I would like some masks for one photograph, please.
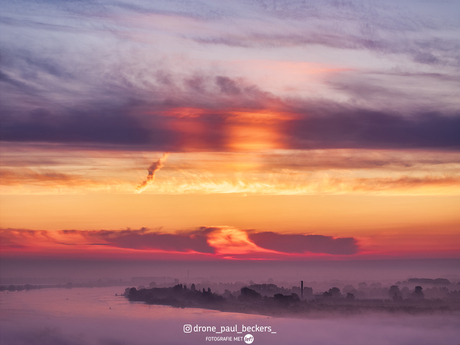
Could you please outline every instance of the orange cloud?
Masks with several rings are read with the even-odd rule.
[[[185,151],[202,150],[209,150],[209,146],[224,151],[257,151],[277,148],[278,149],[284,148],[282,131],[284,122],[293,118],[292,114],[274,109],[267,110],[263,106],[256,109],[233,107],[226,109],[214,109],[183,107],[172,108],[164,111],[154,112],[149,115],[160,114],[167,119],[167,127],[172,133],[176,133],[176,145]],[[230,87],[240,90],[236,84]],[[226,89],[231,88],[227,85]]]
[[[168,160],[167,169],[161,171],[161,178],[152,183],[158,170],[165,164],[166,154],[148,167],[149,171],[144,181],[139,184],[140,180],[145,177],[143,171],[146,165],[144,156],[151,156],[152,152],[134,152],[110,158],[98,151],[53,151],[51,160],[45,157],[51,152],[27,146],[14,149],[10,147],[3,151],[2,161],[5,167],[0,170],[0,194],[81,194],[91,192],[130,193],[143,191],[152,194],[221,194],[235,193],[261,195],[307,195],[342,194],[357,195],[361,194],[388,195],[460,195],[459,154],[455,152],[406,151],[402,152],[351,149],[335,150],[263,150],[256,152],[243,149],[251,147],[270,147],[277,135],[264,135],[265,129],[257,127],[257,122],[254,128],[261,136],[251,135],[250,130],[238,132],[238,114],[233,121],[235,128],[234,136],[227,134],[224,145],[240,145],[239,152],[209,153],[175,152],[173,158]],[[251,116],[246,114],[241,121],[252,121]]]
[[[254,253],[261,253],[274,252],[261,248],[249,239],[247,231],[237,229],[230,227],[219,227],[217,228],[211,228],[214,230],[208,234],[208,244],[215,249],[216,254],[223,255],[236,255]]]
[[[75,174],[62,173],[51,170],[37,171],[27,168],[23,168],[19,171],[6,170],[0,171],[1,185],[16,185],[28,183],[31,183],[44,186],[63,185],[70,186],[83,186],[92,184],[92,181]]]
[[[275,149],[279,149],[283,148],[283,140],[281,130],[283,121],[288,117],[285,114],[272,111],[238,111],[232,112],[228,120],[227,135],[228,139],[227,145],[230,149],[238,151],[255,151]]]

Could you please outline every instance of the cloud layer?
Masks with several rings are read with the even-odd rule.
[[[458,100],[460,55],[459,26],[451,15],[457,8],[455,4],[444,3],[440,10],[435,2],[380,5],[376,3],[324,1],[320,3],[239,1],[233,3],[192,1],[178,5],[166,1],[106,4],[102,3],[60,6],[51,2],[41,7],[30,1],[20,7],[6,0],[1,21],[3,54],[0,81],[2,93],[0,137],[2,141],[58,143],[124,150],[191,151],[217,152],[259,148],[298,149],[325,148],[416,148],[459,149],[460,105]],[[427,14],[437,10],[439,20]],[[13,39],[20,34],[23,40]],[[301,53],[306,47],[309,54]]]
[[[17,142],[38,142],[83,145],[104,148],[104,145],[125,150],[137,150],[149,147],[159,151],[225,151],[246,150],[252,148],[304,149],[339,148],[406,149],[439,149],[460,150],[460,140],[457,134],[460,130],[460,113],[422,112],[409,116],[392,112],[376,111],[362,108],[329,103],[301,104],[282,102],[283,107],[267,116],[270,106],[260,105],[254,109],[237,107],[224,110],[185,108],[191,103],[185,102],[174,107],[163,107],[160,111],[156,105],[142,107],[134,106],[114,111],[94,107],[85,112],[68,110],[66,114],[52,114],[44,109],[36,109],[24,116],[14,115],[6,109],[0,134],[3,140]]]
[[[173,233],[167,233],[145,229],[116,231],[105,230],[85,231],[74,230],[48,231],[19,230],[9,229],[0,231],[2,247],[6,254],[21,251],[45,252],[49,251],[59,253],[68,250],[68,246],[72,246],[77,250],[83,251],[90,246],[94,248],[101,246],[100,254],[109,249],[126,249],[181,254],[202,254],[218,258],[242,258],[251,259],[264,258],[269,259],[312,254],[349,255],[358,254],[359,248],[356,240],[352,238],[335,238],[330,236],[316,235],[287,234],[241,230],[230,227],[203,227],[196,230]]]
[[[314,235],[288,235],[271,232],[261,232],[249,234],[249,238],[260,247],[281,252],[296,253],[303,253],[307,252],[318,253],[323,253],[339,255],[345,255],[356,254],[358,251],[357,241],[353,238],[333,238],[328,236]]]
[[[316,149],[312,150],[286,150],[278,151],[266,150],[256,153],[229,152],[225,153],[174,153],[168,157],[167,165],[144,193],[165,194],[198,194],[233,193],[267,195],[351,194],[420,195],[458,195],[460,191],[460,154],[454,150],[443,152],[431,150],[401,150],[339,149]],[[145,168],[150,166],[152,172],[161,165],[162,160],[151,163],[152,157],[162,157],[162,152],[136,152],[98,151],[82,149],[76,151],[72,148],[50,145],[9,145],[0,154],[3,165],[0,169],[0,187],[3,194],[74,194],[92,192],[133,193],[145,177]]]

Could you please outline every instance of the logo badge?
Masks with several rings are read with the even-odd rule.
[[[244,337],[244,340],[246,344],[250,344],[253,343],[254,339],[254,336],[250,334],[246,334]]]

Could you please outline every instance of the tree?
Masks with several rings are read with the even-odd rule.
[[[420,286],[416,286],[414,290],[411,295],[413,298],[422,299],[424,298],[424,293],[422,292],[423,288]]]
[[[388,292],[389,296],[394,300],[392,301],[398,302],[403,300],[401,291],[400,291],[398,286],[396,285],[392,285],[389,290]]]
[[[261,294],[256,291],[251,289],[247,287],[243,287],[242,289],[241,287],[241,295],[239,296],[241,300],[252,300],[261,299]]]
[[[332,297],[340,297],[341,295],[340,289],[336,287],[332,287],[329,291]]]

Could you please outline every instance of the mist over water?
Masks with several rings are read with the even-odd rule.
[[[449,278],[460,279],[460,259],[353,260],[347,261],[191,261],[187,262],[173,261],[129,261],[41,260],[1,259],[0,264],[0,284],[7,284],[14,283],[21,284],[54,283],[81,282],[102,279],[118,279],[129,280],[133,277],[167,277],[176,278],[183,282],[205,279],[214,282],[257,281],[261,282],[266,280],[297,282],[301,280],[310,281],[331,281],[335,280],[356,281],[373,281],[393,283],[399,280],[403,280],[413,277]]]
[[[0,343],[6,345],[84,345],[127,345],[228,343],[228,341],[210,342],[205,337],[237,337],[246,334],[198,332],[183,333],[184,324],[195,326],[237,327],[241,331],[243,326],[269,326],[277,334],[252,332],[257,344],[310,344],[345,345],[452,344],[457,345],[460,338],[460,317],[459,312],[412,315],[369,312],[347,316],[343,313],[331,313],[301,318],[264,316],[191,308],[177,308],[132,302],[121,295],[126,287],[135,286],[136,282],[147,283],[153,278],[159,285],[164,284],[171,286],[176,283],[205,282],[247,283],[280,282],[287,287],[304,279],[306,286],[312,286],[314,293],[320,293],[333,285],[356,284],[363,281],[383,283],[384,287],[412,277],[449,278],[452,282],[452,289],[458,289],[460,260],[408,260],[273,262],[268,261],[196,262],[143,262],[137,261],[109,262],[103,261],[1,260],[1,284],[65,284],[70,281],[75,284],[107,279],[113,281],[119,280],[119,286],[96,288],[75,287],[71,289],[53,288],[24,291],[4,291],[0,293]]]
[[[440,307],[432,313],[382,312],[358,310],[352,316],[338,311],[339,307],[333,305],[326,314],[305,314],[298,318],[273,312],[268,316],[192,308],[176,308],[130,301],[121,295],[127,287],[149,286],[152,281],[160,287],[196,283],[199,290],[211,287],[213,292],[223,294],[227,286],[220,287],[218,283],[231,283],[237,291],[243,285],[271,283],[294,293],[293,285],[298,289],[301,280],[319,296],[332,287],[341,288],[343,301],[349,293],[359,301],[362,296],[352,290],[364,291],[368,299],[386,299],[392,303],[388,288],[398,281],[405,281],[411,278],[446,278],[451,282],[450,290],[460,290],[460,259],[362,260],[248,261],[164,261],[104,260],[1,259],[0,264],[0,285],[26,285],[69,284],[72,288],[50,288],[0,292],[0,345],[97,345],[208,344],[207,337],[228,337],[235,339],[246,333],[242,327],[269,327],[274,333],[252,331],[256,344],[367,345],[405,345],[460,344],[460,316],[457,309],[453,312],[439,312]],[[212,331],[184,333],[184,325],[211,327],[236,327],[241,333],[226,332],[219,334]],[[434,291],[426,290],[427,300],[435,295]],[[102,286],[106,280],[108,287],[94,288],[75,286]],[[410,295],[415,286],[404,286]],[[358,285],[367,281],[367,291]],[[373,288],[372,283],[383,285]],[[101,281],[100,285],[91,283]]]
[[[0,343],[6,345],[45,345],[129,345],[166,344],[206,344],[206,336],[241,336],[233,333],[213,334],[209,332],[203,332],[187,334],[183,332],[184,324],[221,327],[226,326],[269,326],[277,334],[252,332],[257,344],[327,344],[348,345],[374,344],[379,345],[418,344],[422,345],[443,344],[457,344],[460,337],[460,314],[447,314],[407,316],[372,313],[350,317],[338,316],[306,319],[282,318],[222,312],[202,309],[183,309],[164,306],[151,306],[141,303],[135,303],[115,294],[120,293],[122,289],[116,287],[104,288],[44,289],[1,294]]]

